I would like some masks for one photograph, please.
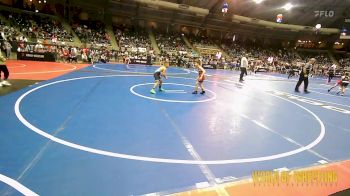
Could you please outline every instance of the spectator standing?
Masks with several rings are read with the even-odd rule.
[[[73,61],[77,62],[77,54],[78,52],[76,48],[74,47],[72,47],[70,51],[70,57],[71,61]]]
[[[12,46],[11,45],[8,41],[5,41],[5,45],[6,57],[7,58],[9,59],[11,55]]]

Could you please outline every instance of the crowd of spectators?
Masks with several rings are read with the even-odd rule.
[[[103,23],[99,21],[85,21],[77,19],[76,18],[72,24],[71,24],[73,29],[82,42],[83,43],[87,43],[98,46],[109,46],[110,44],[110,38],[108,34],[106,32],[104,23]]]
[[[9,26],[7,25],[2,21],[0,21],[0,40],[13,40],[20,36],[20,35],[13,26]]]
[[[111,60],[116,60],[117,58],[117,52],[114,50],[108,50],[106,47],[96,48],[80,47],[82,48],[72,47],[59,47],[56,52],[57,52],[58,57],[59,61],[66,62],[78,62],[78,60],[89,63],[100,62],[101,62],[105,63],[110,61]]]
[[[345,58],[341,58],[339,61],[340,66],[343,67],[350,67],[350,57],[343,57]]]
[[[223,57],[219,59],[214,56],[210,56],[204,57],[206,63],[212,64],[223,67],[232,69],[240,67],[239,66],[241,56],[246,56],[249,61],[249,69],[253,71],[258,71],[262,70],[264,71],[286,73],[288,70],[293,69],[297,70],[311,58],[316,58],[316,62],[312,70],[312,76],[326,76],[334,63],[326,52],[321,53],[310,52],[303,50],[297,50],[294,48],[285,48],[263,47],[263,45],[257,43],[241,42],[235,42],[226,40],[221,44],[221,48],[228,54],[227,60]],[[339,75],[346,66],[349,66],[350,62],[350,58],[344,58],[339,61],[341,66],[336,68],[335,73]]]
[[[106,32],[105,26],[102,22],[94,21],[85,21],[73,19],[72,28],[76,33],[83,43],[88,43],[90,48],[84,47],[80,48],[70,47],[65,44],[65,41],[73,41],[73,35],[65,30],[60,22],[52,17],[24,12],[22,13],[3,11],[2,15],[6,17],[10,23],[9,26],[0,20],[0,33],[1,49],[5,52],[7,57],[11,57],[11,51],[26,52],[52,52],[56,54],[59,60],[66,62],[74,62],[78,59],[88,62],[94,62],[98,60],[107,61],[113,59],[117,61],[128,55],[131,59],[145,59],[150,56],[154,59],[162,60],[166,58],[170,59],[171,63],[176,65],[189,67],[194,57],[201,56],[203,64],[215,65],[212,67],[235,68],[239,66],[241,56],[246,56],[250,63],[250,68],[254,70],[261,68],[265,68],[269,71],[276,71],[283,72],[288,68],[300,66],[313,56],[317,61],[313,68],[313,75],[325,75],[334,62],[329,58],[327,53],[310,53],[303,50],[289,49],[278,47],[266,47],[262,44],[249,41],[221,40],[215,40],[203,35],[194,36],[189,34],[188,38],[195,47],[209,48],[221,50],[227,54],[227,56],[222,54],[196,54],[187,48],[182,35],[178,35],[170,33],[164,34],[155,31],[156,41],[161,52],[158,56],[154,54],[150,38],[146,30],[138,27],[122,25],[114,27],[114,32],[120,49],[119,51],[107,50],[107,46],[110,46],[110,38]],[[346,67],[350,67],[350,57],[344,57],[339,60],[340,65],[339,69]],[[45,42],[37,41],[34,43],[28,43],[28,38],[36,38],[43,39]]]
[[[148,32],[143,28],[136,28],[133,26],[119,25],[114,27],[114,31],[116,38],[116,40],[119,46],[120,50],[118,53],[118,56],[124,58],[127,56],[133,61],[136,59],[140,60],[145,61],[150,58],[154,60],[156,58]]]
[[[325,53],[318,53],[303,51],[301,51],[299,52],[302,58],[305,59],[314,58],[316,59],[316,63],[319,64],[332,64],[332,60],[329,58],[328,54],[324,52]]]
[[[262,68],[271,70],[275,71],[282,70],[284,66],[289,65],[293,63],[300,58],[294,51],[285,49],[277,48],[279,49],[271,48],[267,49],[258,44],[241,42],[234,42],[231,40],[226,40],[221,44],[221,48],[230,56],[227,60],[232,67],[236,67],[239,63],[242,56],[246,56],[250,62],[251,69],[257,69]]]
[[[217,47],[213,40],[209,37],[202,35],[189,35],[189,37],[188,37],[191,43],[192,44],[196,47],[211,48],[215,48]]]
[[[47,52],[54,53],[56,56],[58,61],[67,62],[77,62],[78,59],[84,62],[88,62],[92,63],[97,61],[101,61],[106,62],[112,59],[117,61],[117,51],[108,50],[104,47],[83,47],[79,48],[73,47],[68,46],[65,42],[50,42],[51,39],[46,39],[42,41],[37,40],[36,42],[32,42],[28,41],[27,37],[20,34],[12,25],[10,26],[6,25],[2,22],[0,22],[0,48],[4,53],[7,58],[11,58],[11,52],[37,52],[42,53]],[[20,32],[24,34],[26,32]]]
[[[1,50],[5,53],[5,57],[7,58],[11,58],[11,54],[16,47],[17,49],[18,42],[17,40],[27,41],[28,40],[24,37],[20,35],[20,34],[14,27],[6,25],[3,21],[0,21],[0,46]]]
[[[148,50],[153,50],[150,39],[146,30],[141,28],[136,29],[135,27],[128,27],[124,25],[119,25],[121,26],[114,27],[114,30],[117,42],[122,51],[125,51],[130,48],[141,50],[145,50],[150,51]]]
[[[161,34],[157,34],[156,39],[158,46],[162,53],[167,54],[172,54],[180,52],[189,52],[191,51],[187,48],[185,43],[181,37],[183,36],[168,33],[170,34],[163,34],[159,33]]]
[[[20,13],[4,11],[2,13],[9,21],[12,27],[17,27],[23,35],[29,38],[42,39],[49,39],[61,41],[72,42],[73,40],[73,36],[71,32],[68,32],[63,28],[61,23],[57,20],[51,17],[44,16],[40,16],[35,14]]]

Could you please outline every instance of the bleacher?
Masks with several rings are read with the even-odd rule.
[[[134,30],[136,29],[132,27],[120,26],[115,26],[114,29],[116,39],[120,48],[122,52],[128,52],[132,54],[145,54],[149,51],[153,50],[151,42],[148,36],[148,32],[144,29]]]
[[[72,28],[77,35],[83,44],[84,43],[89,44],[95,46],[110,46],[110,39],[105,29],[105,25],[103,22],[99,21],[87,21],[76,19],[74,19],[71,23]]]
[[[7,11],[2,11],[2,15],[8,19],[12,27],[18,28],[23,35],[29,38],[36,39],[48,39],[50,40],[55,37],[58,41],[71,42],[73,41],[73,37],[71,33],[66,31],[62,26],[62,25],[59,21],[54,19],[54,17],[47,17],[27,12],[20,13]]]

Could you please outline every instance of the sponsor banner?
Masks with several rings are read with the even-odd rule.
[[[20,60],[24,60],[41,61],[48,61],[55,62],[56,60],[56,55],[53,53],[47,52],[43,53],[33,52],[18,52],[17,55],[17,59]]]
[[[147,59],[142,59],[136,58],[132,59],[131,57],[130,62],[132,64],[146,64],[144,65],[148,64]]]
[[[207,64],[203,64],[202,67],[206,69],[216,69],[215,65]]]

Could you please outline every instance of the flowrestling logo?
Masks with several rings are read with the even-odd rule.
[[[315,18],[323,18],[321,17],[329,18],[334,17],[335,13],[335,11],[329,10],[331,11],[325,10],[317,10],[313,12],[315,13]]]
[[[295,100],[300,102],[307,103],[313,105],[322,107],[322,108],[338,112],[345,114],[350,114],[350,111],[345,109],[329,105],[326,104],[319,101],[316,101],[312,99],[310,99],[303,97],[296,96],[291,94],[279,91],[271,90],[267,91],[266,92],[274,95],[292,100]]]

